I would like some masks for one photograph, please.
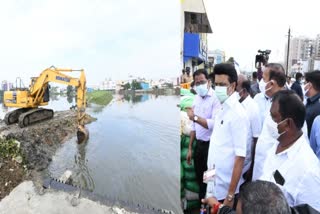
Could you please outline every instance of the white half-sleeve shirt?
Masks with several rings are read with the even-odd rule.
[[[290,147],[281,153],[276,154],[278,143],[273,145],[269,151],[265,162],[262,176],[258,179],[276,183],[273,174],[277,169],[285,180],[284,185],[277,184],[282,190],[290,206],[294,206],[305,203],[320,211],[320,162],[313,152],[310,146],[303,135]]]
[[[262,127],[267,114],[269,114],[269,112],[271,105],[271,99],[266,97],[263,93],[259,92],[261,93],[256,94],[253,99],[257,104],[258,105],[260,118],[261,126]]]
[[[221,110],[217,113],[215,121],[214,128],[210,141],[207,166],[209,170],[215,166],[216,174],[214,181],[209,181],[207,187],[207,197],[215,197],[219,200],[225,199],[227,195],[231,179],[236,156],[246,157],[247,143],[247,134],[249,127],[249,120],[244,109],[238,100],[236,93],[233,93],[223,104]],[[242,174],[235,193],[239,193],[239,187],[243,182]]]
[[[264,163],[267,155],[267,152],[271,149],[273,145],[278,143],[278,134],[277,123],[273,121],[269,110],[269,114],[267,114],[263,125],[262,130],[257,142],[256,147],[254,161],[253,173],[252,180],[256,180],[262,175]],[[308,137],[308,135],[306,127],[306,121],[302,129],[304,138],[308,142],[309,142]]]
[[[258,106],[254,100],[249,96],[241,102],[242,105],[246,111],[248,118],[249,118],[250,126],[247,137],[247,153],[244,164],[244,171],[242,172],[246,172],[250,167],[252,159],[251,154],[253,143],[253,138],[258,138],[261,132],[262,126],[261,119]]]

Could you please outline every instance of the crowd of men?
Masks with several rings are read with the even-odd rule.
[[[273,183],[281,189],[287,204],[291,207],[299,206],[306,204],[320,212],[320,81],[320,71],[312,71],[304,74],[296,73],[296,80],[292,85],[288,84],[283,65],[276,63],[269,63],[263,69],[263,77],[259,82],[255,71],[250,82],[245,75],[238,74],[233,64],[227,63],[221,63],[214,66],[213,74],[209,75],[205,69],[199,69],[193,73],[193,91],[197,94],[192,107],[188,111],[188,115],[193,124],[190,139],[189,150],[186,161],[191,164],[192,153],[194,153],[194,164],[198,183],[200,187],[199,200],[204,199],[217,212],[225,206],[235,210],[239,197],[245,189],[246,184],[260,180]],[[265,202],[264,206],[272,206],[273,200]],[[198,141],[193,152],[192,145],[194,140]]]

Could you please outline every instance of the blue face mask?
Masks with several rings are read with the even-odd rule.
[[[208,86],[206,82],[205,84],[204,84],[197,86],[196,87],[196,91],[199,96],[203,97],[207,95],[208,91]]]
[[[221,103],[222,103],[229,97],[227,93],[227,91],[228,87],[226,86],[216,86],[215,89],[215,93],[220,102]]]

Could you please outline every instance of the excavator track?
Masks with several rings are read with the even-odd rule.
[[[54,113],[53,110],[49,109],[39,108],[34,108],[36,109],[32,109],[24,113],[22,113],[19,117],[19,126],[22,128],[35,123],[43,121],[49,119],[53,118]]]
[[[7,113],[5,116],[4,120],[6,124],[6,125],[10,125],[18,122],[19,120],[20,115],[30,110],[30,108],[19,108],[21,109],[17,109]]]

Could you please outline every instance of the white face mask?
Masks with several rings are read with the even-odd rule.
[[[215,88],[215,92],[218,99],[219,99],[220,103],[224,103],[224,102],[229,96],[227,92],[228,87],[226,86],[216,86]]]
[[[265,89],[265,93],[270,90],[271,90],[273,86],[270,87]],[[265,88],[267,85],[267,84],[271,82],[272,81],[270,81],[266,83]]]
[[[208,91],[208,84],[206,83],[198,86],[196,86],[196,91],[199,96],[204,97],[207,95]]]
[[[305,83],[304,90],[304,94],[307,98],[308,97],[307,94],[310,89],[310,86],[307,90],[306,87],[307,86],[310,84],[308,82],[306,85]]]
[[[277,124],[277,128],[278,130],[278,126],[287,120],[287,118],[283,120]],[[278,133],[277,139],[282,135],[286,133],[286,131],[281,132],[280,134]]]
[[[261,92],[261,93],[265,94],[265,88],[266,84],[262,78],[259,83],[259,89]]]

